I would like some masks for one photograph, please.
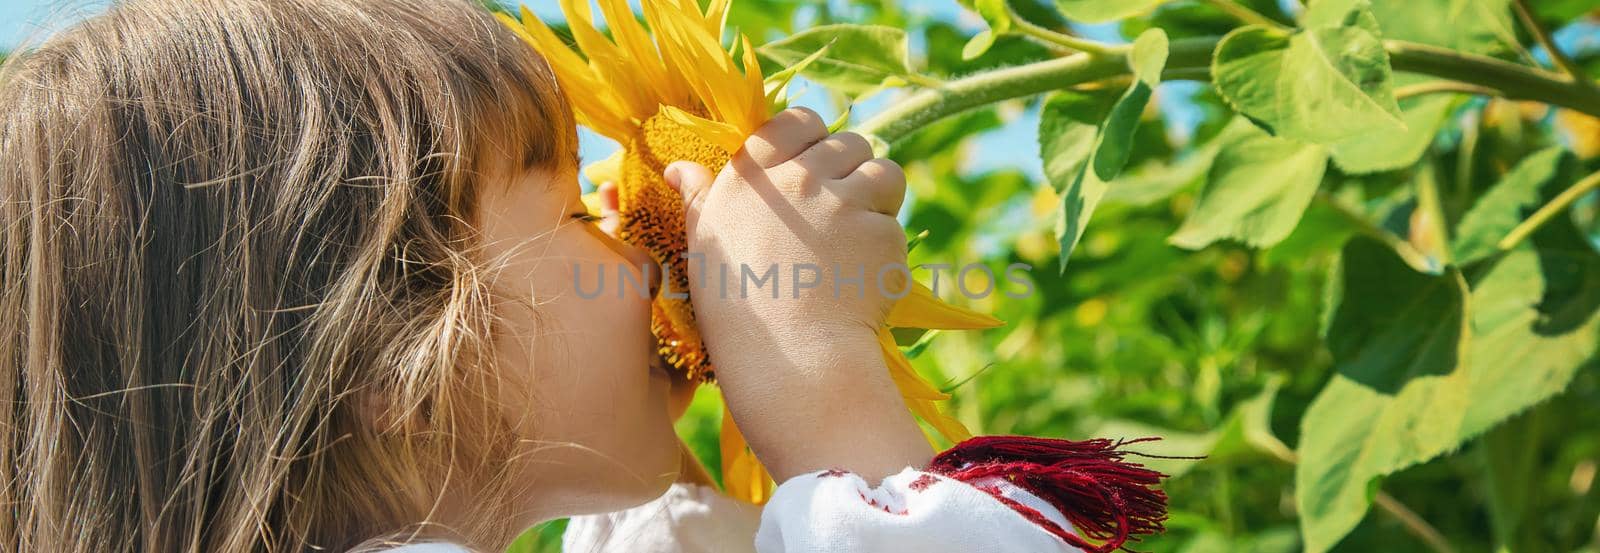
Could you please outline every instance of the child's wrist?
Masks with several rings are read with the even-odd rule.
[[[795,341],[765,353],[759,361],[718,360],[718,375],[736,419],[757,452],[780,479],[820,469],[846,469],[870,478],[881,478],[906,468],[923,466],[932,456],[931,449],[907,409],[887,369],[874,332],[861,331],[838,333],[796,333],[813,337],[811,342]]]
[[[838,369],[843,365],[840,360],[855,358],[877,358],[882,356],[875,331],[863,325],[843,323],[796,324],[780,331],[760,335],[761,329],[747,330],[745,335],[712,353],[720,376],[750,372],[758,372],[769,379],[782,375],[807,375],[826,380],[847,381],[857,380],[860,376]]]

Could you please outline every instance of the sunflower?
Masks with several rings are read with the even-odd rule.
[[[589,0],[560,0],[576,47],[571,46],[524,6],[520,21],[504,15],[500,17],[546,58],[572,103],[579,123],[621,144],[619,154],[584,169],[594,182],[609,181],[617,184],[621,239],[648,250],[658,264],[673,264],[686,250],[681,198],[661,177],[667,164],[684,159],[700,163],[715,173],[776,110],[793,69],[765,78],[748,37],[738,36],[726,50],[721,43],[730,0],[713,0],[702,11],[697,0],[643,0],[643,24],[623,0],[598,0],[610,37],[596,29]],[[896,303],[878,335],[881,349],[895,383],[913,412],[952,443],[971,437],[965,426],[940,410],[937,403],[950,397],[917,374],[894,340],[890,328],[961,329],[991,328],[1003,323],[991,317],[943,303],[927,288],[914,282],[908,294]],[[693,381],[710,381],[715,368],[705,352],[689,300],[662,294],[653,300],[652,329],[660,356]],[[721,440],[724,482],[727,494],[751,502],[763,502],[771,492],[771,477],[755,458],[732,419],[724,415]],[[672,290],[689,290],[686,270],[670,273]]]

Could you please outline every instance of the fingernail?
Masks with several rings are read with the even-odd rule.
[[[668,166],[664,171],[663,175],[666,181],[673,186],[677,186],[679,183],[681,169],[675,164]]]

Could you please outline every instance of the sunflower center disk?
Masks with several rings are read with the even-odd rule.
[[[624,155],[622,182],[618,190],[622,240],[649,251],[659,267],[667,267],[670,273],[664,285],[667,292],[655,297],[652,306],[652,331],[657,341],[657,351],[673,369],[694,380],[710,380],[715,375],[696,327],[689,300],[684,297],[690,290],[683,254],[686,249],[682,200],[678,193],[669,187],[662,176],[666,166],[675,161],[684,160],[699,163],[716,175],[728,161],[730,154],[659,113],[643,122],[640,135],[628,142]]]

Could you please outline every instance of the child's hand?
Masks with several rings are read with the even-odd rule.
[[[757,453],[779,479],[818,469],[842,468],[878,478],[928,461],[932,452],[904,406],[884,364],[875,335],[905,282],[905,236],[895,217],[905,192],[904,174],[894,162],[874,158],[867,140],[850,132],[829,136],[822,120],[808,109],[790,109],[780,114],[750,138],[715,181],[703,166],[681,162],[668,167],[666,177],[685,197],[689,253],[705,258],[688,260],[691,299],[717,375],[734,416]]]

